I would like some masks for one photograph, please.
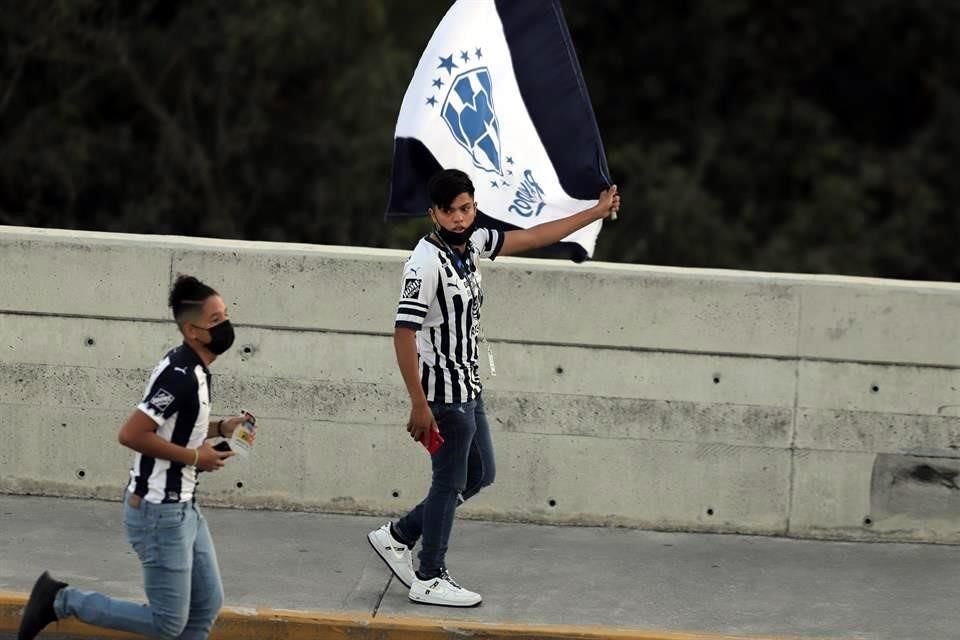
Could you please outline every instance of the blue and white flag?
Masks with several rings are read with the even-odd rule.
[[[587,90],[558,0],[458,0],[451,6],[427,45],[403,100],[396,128],[391,191],[386,217],[423,216],[430,205],[426,185],[431,175],[444,168],[459,168],[470,175],[475,186],[478,207],[483,213],[480,224],[507,230],[525,228],[571,215],[595,204],[600,191],[610,184],[604,150]],[[576,261],[592,255],[601,225],[599,221],[566,238],[561,248]]]

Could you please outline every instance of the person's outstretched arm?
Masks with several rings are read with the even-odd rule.
[[[499,255],[516,255],[547,246],[559,242],[564,238],[598,220],[605,219],[620,208],[620,197],[615,184],[609,188],[601,192],[598,202],[595,206],[565,218],[545,223],[523,230],[514,230],[505,233],[504,243]]]

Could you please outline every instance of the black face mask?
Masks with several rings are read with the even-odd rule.
[[[472,224],[467,228],[460,232],[449,231],[440,225],[435,223],[434,231],[443,241],[451,245],[461,245],[466,243],[470,238],[477,227],[476,217]]]
[[[232,345],[235,339],[235,335],[234,330],[229,320],[224,321],[207,329],[210,334],[211,338],[210,342],[204,345],[209,351],[216,355],[220,355],[227,351]]]

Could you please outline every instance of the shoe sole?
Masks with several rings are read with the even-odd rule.
[[[483,601],[482,599],[476,603],[470,604],[450,604],[434,602],[429,602],[418,600],[408,596],[408,600],[412,603],[425,606],[436,606],[461,609],[462,608],[474,608],[480,606]]]
[[[407,583],[394,569],[388,560],[371,538],[371,534],[367,534],[367,540],[371,547],[384,563],[391,572],[402,584],[409,589],[412,585]]]

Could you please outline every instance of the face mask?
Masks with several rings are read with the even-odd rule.
[[[227,351],[233,344],[235,337],[234,330],[229,320],[224,321],[207,329],[210,334],[211,338],[210,342],[204,345],[209,351],[216,355],[220,355]]]
[[[475,218],[472,224],[467,228],[459,233],[452,231],[446,229],[440,225],[435,223],[435,233],[445,242],[451,245],[460,245],[464,244],[469,240],[476,228],[477,222]]]

